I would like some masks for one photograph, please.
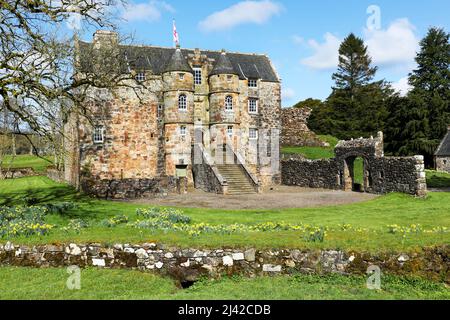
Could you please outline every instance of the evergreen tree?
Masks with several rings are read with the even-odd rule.
[[[430,28],[426,36],[420,43],[420,51],[417,55],[416,60],[418,67],[410,74],[409,83],[413,88],[411,92],[411,98],[415,98],[420,97],[427,106],[428,112],[429,130],[428,135],[430,140],[439,140],[444,136],[447,131],[447,125],[449,124],[450,108],[450,44],[449,42],[450,34],[439,28]]]
[[[390,106],[391,115],[387,127],[386,142],[387,151],[397,155],[408,155],[421,154],[425,156],[425,162],[428,167],[433,166],[433,155],[439,143],[447,131],[447,126],[450,122],[450,53],[449,34],[439,28],[430,28],[426,36],[420,43],[420,51],[416,57],[417,67],[409,76],[409,82],[412,88],[407,97],[400,100]]]
[[[386,100],[392,93],[391,86],[384,81],[373,81],[378,67],[371,67],[372,60],[362,39],[351,34],[344,39],[339,49],[339,63],[337,72],[332,75],[335,85],[332,93],[328,98],[324,106],[313,111],[309,123],[311,128],[319,133],[330,134],[342,139],[346,139],[363,136],[375,135],[378,131],[383,130],[385,120],[388,114]]]

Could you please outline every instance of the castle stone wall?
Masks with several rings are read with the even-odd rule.
[[[328,146],[327,143],[323,142],[316,134],[309,129],[307,125],[307,121],[310,115],[312,110],[309,108],[283,108],[281,112],[282,132],[280,138],[280,144],[283,146],[314,146],[321,147]]]

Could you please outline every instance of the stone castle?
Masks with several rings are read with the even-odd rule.
[[[92,115],[90,121],[75,114],[69,116],[65,125],[67,157],[65,167],[65,180],[89,193],[103,197],[130,198],[175,191],[184,192],[197,188],[210,192],[229,194],[258,192],[280,182],[278,133],[281,129],[281,95],[280,80],[269,58],[265,55],[222,52],[150,46],[123,46],[118,43],[117,34],[107,31],[96,31],[92,43],[78,41],[79,52],[102,47],[107,44],[116,44],[122,58],[129,63],[125,72],[134,75],[128,87],[118,87],[113,94],[97,88],[91,88],[90,94],[103,97],[104,102],[100,108],[97,103],[87,103],[86,108]],[[143,95],[138,97],[132,87],[144,86]],[[81,62],[78,72],[84,72],[88,67]]]

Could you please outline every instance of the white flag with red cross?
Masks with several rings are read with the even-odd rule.
[[[179,39],[178,32],[177,32],[175,20],[173,20],[173,40],[176,46],[180,45],[179,44]]]

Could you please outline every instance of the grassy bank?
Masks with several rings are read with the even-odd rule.
[[[99,224],[103,219],[126,214],[130,222],[137,221],[136,209],[147,206],[124,202],[118,202],[92,199],[78,193],[68,186],[56,183],[44,177],[32,177],[26,178],[0,181],[0,205],[12,206],[31,201],[37,204],[67,201],[76,203],[77,207],[61,214],[51,214],[46,217],[46,222],[56,226],[49,235],[14,238],[12,242],[27,244],[59,242],[100,242],[104,243],[125,242],[134,242],[138,243],[156,241],[183,247],[191,246],[210,247],[224,246],[237,247],[245,247],[252,246],[264,248],[281,247],[314,248],[337,248],[376,251],[403,250],[413,250],[419,247],[450,243],[450,234],[446,232],[413,232],[405,235],[401,232],[389,233],[387,225],[409,226],[413,224],[420,225],[421,230],[429,230],[439,227],[450,227],[450,193],[433,193],[426,199],[418,199],[404,194],[391,194],[363,203],[340,206],[315,208],[268,210],[223,210],[196,208],[183,209],[183,213],[192,219],[192,224],[230,225],[237,224],[252,225],[269,222],[273,223],[282,222],[294,224],[308,224],[330,228],[323,242],[313,242],[305,240],[297,231],[278,231],[224,234],[208,233],[193,237],[184,232],[137,229],[125,224],[110,228]],[[81,219],[87,222],[88,227],[77,232],[67,232],[63,227],[68,225],[72,219]]]
[[[45,172],[46,168],[52,165],[51,157],[42,157],[42,158],[32,155],[22,155],[12,156],[8,155],[4,156],[2,166],[6,168],[32,168],[36,172],[41,173]]]
[[[66,286],[68,275],[65,269],[4,268],[0,268],[0,299],[143,299],[153,300],[158,299],[168,300],[174,299],[215,299],[220,300],[243,299],[271,300],[284,299],[288,300],[357,299],[450,299],[450,292],[443,284],[430,282],[422,279],[387,276],[381,276],[381,290],[369,290],[366,286],[366,278],[361,276],[350,276],[332,275],[322,276],[299,275],[271,277],[260,277],[252,279],[238,277],[226,278],[219,280],[206,280],[198,282],[188,289],[181,289],[173,280],[151,274],[124,270],[109,270],[87,269],[81,271],[81,290],[69,290]]]

